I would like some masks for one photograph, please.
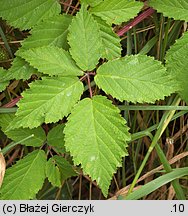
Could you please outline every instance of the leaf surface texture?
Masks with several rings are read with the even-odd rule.
[[[102,41],[101,51],[102,53],[102,57],[107,59],[110,60],[114,59],[115,58],[121,57],[121,49],[120,38],[116,35],[111,26],[106,23],[105,21],[98,17],[95,17],[95,19],[96,19],[100,29],[100,33]]]
[[[27,156],[20,160],[14,165],[6,170],[5,176],[2,187],[0,191],[0,198],[3,200],[24,200],[33,199],[38,191],[41,189],[45,178],[46,154],[41,150],[36,150],[28,154]]]
[[[107,196],[108,190],[112,176],[116,171],[117,167],[121,166],[122,157],[128,154],[126,148],[127,146],[126,141],[130,140],[130,136],[128,132],[128,128],[124,119],[120,116],[119,111],[109,100],[102,96],[95,96],[91,99],[87,98],[81,101],[76,105],[68,119],[67,123],[64,130],[65,136],[65,144],[67,151],[70,151],[74,161],[75,165],[81,165],[85,174],[87,174],[93,179],[91,180],[96,180],[102,191],[105,196]]]
[[[50,158],[46,164],[46,175],[48,178],[48,179],[54,187],[61,187],[61,178],[59,169],[56,165],[54,159],[52,158],[54,157]]]
[[[95,81],[98,86],[108,94],[110,94],[121,101],[125,100],[130,101],[135,103],[140,101],[140,103],[145,102],[151,103],[157,101],[155,100],[164,99],[164,96],[168,96],[172,93],[178,88],[177,85],[170,75],[168,75],[164,66],[160,62],[155,60],[151,57],[143,55],[137,55],[133,56],[128,56],[108,62],[99,67],[97,71],[97,76],[95,77]]]
[[[176,20],[183,20],[188,21],[188,1],[186,0],[154,0],[150,0],[148,4],[159,12],[165,14],[163,15],[171,18],[174,18]]]
[[[18,128],[10,130],[8,130],[8,128],[12,123],[13,119],[15,118],[15,114],[0,114],[0,125],[3,131],[7,136],[7,137],[16,142],[18,142],[32,135],[33,134],[34,136],[27,140],[21,142],[21,144],[28,146],[31,146],[38,147],[42,146],[46,138],[44,130],[43,131],[42,127],[38,127],[33,129],[25,128]]]
[[[44,47],[40,47],[32,49],[27,50],[24,52],[20,53],[20,56],[30,63],[33,67],[37,68],[40,72],[51,75],[68,76],[78,76],[83,74],[83,73],[80,68],[78,68],[68,52],[60,48],[53,46],[46,46]]]
[[[166,64],[167,70],[174,78],[179,84],[181,88],[180,92],[179,90],[180,95],[184,100],[188,102],[188,87],[187,83],[188,77],[188,70],[187,72],[188,64],[188,32],[186,32],[181,38],[176,41],[176,42],[170,49],[167,53],[166,58]]]
[[[65,152],[64,139],[64,134],[63,132],[64,128],[64,124],[60,124],[52,128],[49,132],[47,136],[47,140],[48,144],[49,145],[53,147],[61,153],[65,153],[66,151]]]
[[[60,5],[57,0],[5,0],[0,0],[0,6],[1,4],[0,11],[0,16],[1,16],[11,24],[12,26],[20,28],[22,30],[30,29],[31,28],[42,20],[47,19],[54,16],[59,14],[61,10]]]
[[[106,23],[113,24],[120,24],[129,20],[132,18],[134,18],[141,9],[143,7],[143,3],[139,2],[137,2],[134,0],[105,0],[93,8],[91,8],[90,12],[97,16],[101,17],[104,20],[108,22]]]
[[[88,70],[93,70],[96,66],[101,55],[100,49],[101,47],[101,39],[99,31],[99,28],[97,23],[92,16],[86,9],[85,5],[83,5],[80,10],[77,14],[73,19],[71,24],[69,28],[69,32],[68,39],[70,47],[70,52],[73,58],[81,69],[85,71]]]
[[[31,35],[26,38],[21,44],[22,46],[17,53],[27,49],[40,47],[42,46],[46,46],[53,45],[64,49],[67,50],[69,46],[68,45],[67,40],[68,28],[72,20],[72,17],[64,14],[65,15],[60,15],[50,18],[39,24],[33,27],[31,31]]]
[[[56,122],[66,116],[70,113],[72,108],[79,99],[83,91],[83,85],[78,78],[68,77],[55,77],[53,78],[43,77],[42,80],[38,80],[30,84],[30,89],[23,92],[23,97],[18,104],[19,108],[16,114],[17,117],[14,119],[12,128],[8,128],[10,129],[18,127],[27,127],[32,128],[40,126],[43,122],[48,123]]]

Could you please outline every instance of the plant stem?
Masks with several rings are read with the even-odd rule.
[[[117,107],[121,110],[150,110],[148,111],[157,110],[183,110],[188,111],[188,106],[171,106],[155,105],[148,105],[150,106],[142,105],[144,106],[140,105],[130,105],[128,106],[124,105],[120,105]]]
[[[132,39],[131,30],[127,32],[127,56],[132,54]],[[126,185],[126,168],[125,159],[124,157],[122,168],[122,186],[125,187]],[[128,110],[125,110],[124,113],[124,117],[128,125],[128,120],[129,120],[128,116],[129,114]],[[128,101],[124,101],[124,105],[127,106],[129,105],[129,102]]]
[[[152,126],[143,131],[138,132],[131,135],[131,142],[141,138],[145,136],[149,136],[150,132],[151,132],[157,129],[158,128],[158,124],[156,124]],[[171,120],[172,121],[187,113],[187,111],[181,111],[177,113],[176,113]]]
[[[156,35],[148,41],[145,45],[139,52],[139,54],[145,55],[148,54],[148,53],[155,45],[158,40],[158,35]]]
[[[160,160],[163,165],[164,168],[167,173],[171,172],[173,170],[170,165],[163,151],[158,143],[156,143],[155,148],[157,152],[157,156],[158,155]],[[184,200],[186,199],[184,195],[183,191],[180,185],[178,180],[176,178],[173,182],[172,180],[172,184],[176,193],[178,199],[180,200]],[[149,136],[152,141],[153,138],[153,134],[152,136],[151,132]]]
[[[154,148],[157,144],[158,141],[168,125],[172,118],[175,112],[175,110],[171,110],[173,111],[169,111],[165,113],[164,113],[163,117],[161,120],[159,124],[159,126],[150,146],[142,163],[131,185],[129,189],[128,194],[130,194],[135,186],[138,179],[145,166],[150,155]],[[185,198],[184,195],[180,189],[180,187],[181,186],[177,187],[177,183],[175,188],[174,189],[176,190],[176,194],[178,198],[179,199],[183,199]],[[178,105],[181,99],[177,96],[174,100],[173,105]],[[162,161],[164,162],[164,157],[162,157]],[[158,148],[159,153],[161,153],[159,150]],[[165,163],[165,166],[167,169],[166,165]],[[159,156],[161,157],[161,155]]]
[[[0,108],[0,112],[1,114],[4,113],[15,113],[17,110],[17,108]]]
[[[0,153],[2,153],[4,155],[11,149],[15,146],[35,136],[33,135],[35,134],[33,134],[29,136],[24,139],[21,140],[17,142],[12,142],[2,149],[2,151],[0,148]]]
[[[90,78],[89,74],[87,74],[88,88],[89,88],[90,98],[92,98],[92,92],[91,85]]]
[[[156,150],[161,162],[162,162],[164,168],[167,173],[171,172],[173,170],[170,165],[159,144],[158,143],[155,147]],[[176,193],[176,195],[179,201],[180,200],[185,200],[186,198],[180,184],[179,185],[179,181],[180,180],[176,179],[172,181],[172,185]]]
[[[183,178],[183,176],[186,176],[188,172],[188,168],[186,167],[184,168],[178,168],[169,173],[157,178],[154,180],[148,183],[142,187],[132,193],[125,198],[126,200],[137,200],[153,192],[162,186],[173,181],[174,180],[179,178]],[[123,198],[125,197],[119,196],[118,199],[120,200],[125,199]]]
[[[165,28],[165,33],[163,43],[162,49],[162,53],[161,60],[164,61],[164,59],[166,51],[168,39],[169,31],[171,23],[171,19],[168,19],[167,24]]]
[[[124,35],[124,34],[135,26],[139,23],[141,22],[146,18],[154,13],[156,11],[152,8],[150,8],[146,10],[141,14],[137,16],[137,17],[132,20],[134,21],[132,21],[117,32],[117,35],[120,36]]]
[[[12,53],[11,49],[8,43],[5,35],[0,25],[0,34],[2,38],[2,39],[4,42],[6,48],[11,58],[15,58],[14,57]]]
[[[164,19],[163,14],[161,14],[160,25],[159,36],[157,50],[157,59],[161,61],[162,59],[162,49],[163,41],[164,31],[164,27],[165,17]]]
[[[183,25],[182,21],[180,21],[176,20],[172,26],[170,33],[169,32],[167,46],[171,46],[179,36],[181,31],[182,23]]]

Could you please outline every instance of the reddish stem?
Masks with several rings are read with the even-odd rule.
[[[136,17],[132,21],[117,32],[117,35],[120,36],[124,35],[124,33],[125,33],[131,29],[146,18],[154,13],[156,11],[152,8],[150,8],[146,10],[142,13]]]
[[[1,107],[7,108],[10,108],[15,106],[18,101],[23,97],[21,96],[18,97],[12,100],[6,104]]]
[[[88,86],[90,94],[90,98],[92,98],[92,89],[91,88],[90,77],[88,73],[87,76]]]
[[[80,81],[82,81],[86,79],[87,75],[86,73],[85,75],[83,75],[80,79]]]
[[[90,72],[87,74],[94,76],[96,75],[96,72]]]
[[[64,7],[65,12],[67,8],[68,7],[72,8],[76,10],[77,10],[79,9],[74,6],[70,5],[70,3],[63,2],[62,4],[67,7]]]

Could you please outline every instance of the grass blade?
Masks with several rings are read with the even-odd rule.
[[[139,199],[147,195],[164,185],[174,180],[182,177],[188,174],[188,167],[184,167],[186,168],[180,168],[176,169],[173,171],[158,178],[150,182],[139,189],[133,192],[127,196],[125,197],[121,197],[123,196],[118,197],[118,199],[135,200]]]

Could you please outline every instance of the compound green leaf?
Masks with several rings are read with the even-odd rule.
[[[163,13],[165,16],[173,18],[177,20],[183,20],[188,21],[188,1],[186,0],[154,0],[150,0],[148,4],[159,12]]]
[[[88,70],[93,70],[96,66],[101,55],[100,49],[101,47],[101,39],[98,26],[97,23],[91,15],[92,14],[89,14],[84,5],[83,5],[80,10],[77,14],[73,19],[71,24],[69,28],[69,32],[68,39],[70,47],[70,52],[73,58],[76,62],[79,67],[85,71]]]
[[[32,48],[37,48],[37,47],[53,45],[64,49],[67,50],[69,46],[68,45],[67,40],[68,28],[72,20],[72,17],[64,14],[65,15],[59,15],[44,21],[45,22],[40,23],[34,27],[31,31],[31,35],[22,42],[22,46],[17,53],[21,52],[24,50]]]
[[[77,176],[77,174],[74,170],[72,165],[64,158],[62,156],[58,156],[56,154],[53,158],[60,171],[61,179],[61,181],[68,179],[68,178],[73,176]]]
[[[102,57],[107,59],[110,60],[115,59],[113,58],[121,57],[121,48],[120,39],[113,31],[112,27],[109,25],[104,21],[100,18],[99,17],[95,17],[95,19],[98,23],[100,30],[100,32],[102,40],[102,48],[101,46],[102,52]]]
[[[46,164],[46,175],[48,178],[49,182],[51,182],[51,184],[55,187],[61,187],[61,177],[59,169],[56,165],[55,160],[52,158],[54,157],[50,158]]]
[[[17,27],[23,30],[32,28],[34,25],[38,24],[42,20],[47,19],[54,16],[59,14],[61,10],[60,4],[59,4],[57,0],[5,0],[0,0],[0,6],[1,4],[0,11],[0,17],[1,17],[9,22],[8,23],[15,27]]]
[[[120,24],[123,22],[125,22],[136,16],[143,6],[143,3],[135,1],[136,0],[105,0],[93,8],[91,8],[90,12],[97,16],[101,17],[102,19],[107,21],[107,23],[112,24],[112,23],[116,24]]]
[[[49,132],[47,136],[47,140],[48,144],[49,145],[53,147],[55,147],[55,149],[62,153],[63,153],[67,152],[65,151],[64,142],[64,134],[63,132],[64,128],[64,124],[60,124],[52,128]]]
[[[33,199],[38,191],[41,189],[45,178],[46,156],[44,151],[40,150],[36,150],[31,153],[30,152],[27,156],[20,160],[14,165],[6,170],[5,177],[0,192],[0,196],[1,200],[24,200]]]
[[[83,73],[80,68],[78,68],[68,52],[60,48],[53,46],[43,46],[45,47],[40,47],[27,50],[23,52],[22,52],[18,54],[33,66],[33,67],[37,68],[40,72],[51,75],[68,76],[78,76],[83,74]]]
[[[20,128],[9,130],[8,131],[8,127],[12,124],[13,119],[15,118],[15,114],[0,114],[0,125],[3,131],[7,136],[7,137],[16,142],[18,142],[32,135],[33,134],[34,136],[29,139],[22,142],[21,144],[28,146],[32,146],[36,147],[38,146],[42,146],[46,138],[44,130],[40,127],[32,129],[26,128]]]
[[[75,104],[80,98],[80,97],[83,92],[83,85],[78,78],[74,77],[43,77],[42,80],[38,80],[30,84],[30,89],[26,90],[23,94],[23,99],[20,100],[18,104],[19,108],[16,114],[17,117],[13,120],[12,127],[8,128],[10,129],[20,127],[27,128],[25,127],[33,128],[37,127],[43,123],[43,122],[48,123],[56,122],[66,116],[70,113],[72,108]]]
[[[174,92],[178,89],[177,85],[170,75],[168,75],[164,66],[160,62],[155,60],[151,57],[144,55],[137,55],[133,56],[128,56],[108,62],[99,67],[97,71],[97,75],[95,79],[96,84],[101,88],[108,94],[110,94],[121,101],[125,100],[133,102],[146,102],[150,103],[160,99],[164,99],[164,97],[169,95]]]
[[[188,32],[186,32],[183,37],[182,37],[176,41],[176,42],[170,49],[167,53],[166,58],[166,64],[167,70],[174,78],[180,85],[181,89],[179,92],[181,97],[187,102],[188,102],[188,87],[187,83],[188,77],[188,70],[187,72],[188,64],[188,60],[187,62],[188,56]]]
[[[75,165],[81,165],[85,174],[87,174],[93,179],[91,180],[96,180],[102,191],[105,196],[107,196],[108,192],[109,185],[113,175],[116,171],[117,167],[121,166],[122,157],[128,154],[126,149],[127,145],[126,141],[130,140],[130,136],[128,132],[128,128],[125,124],[126,122],[119,113],[120,112],[106,97],[102,96],[95,96],[91,99],[87,98],[79,102],[74,108],[68,119],[67,123],[64,130],[65,136],[65,144],[67,151],[69,151],[73,158]]]

